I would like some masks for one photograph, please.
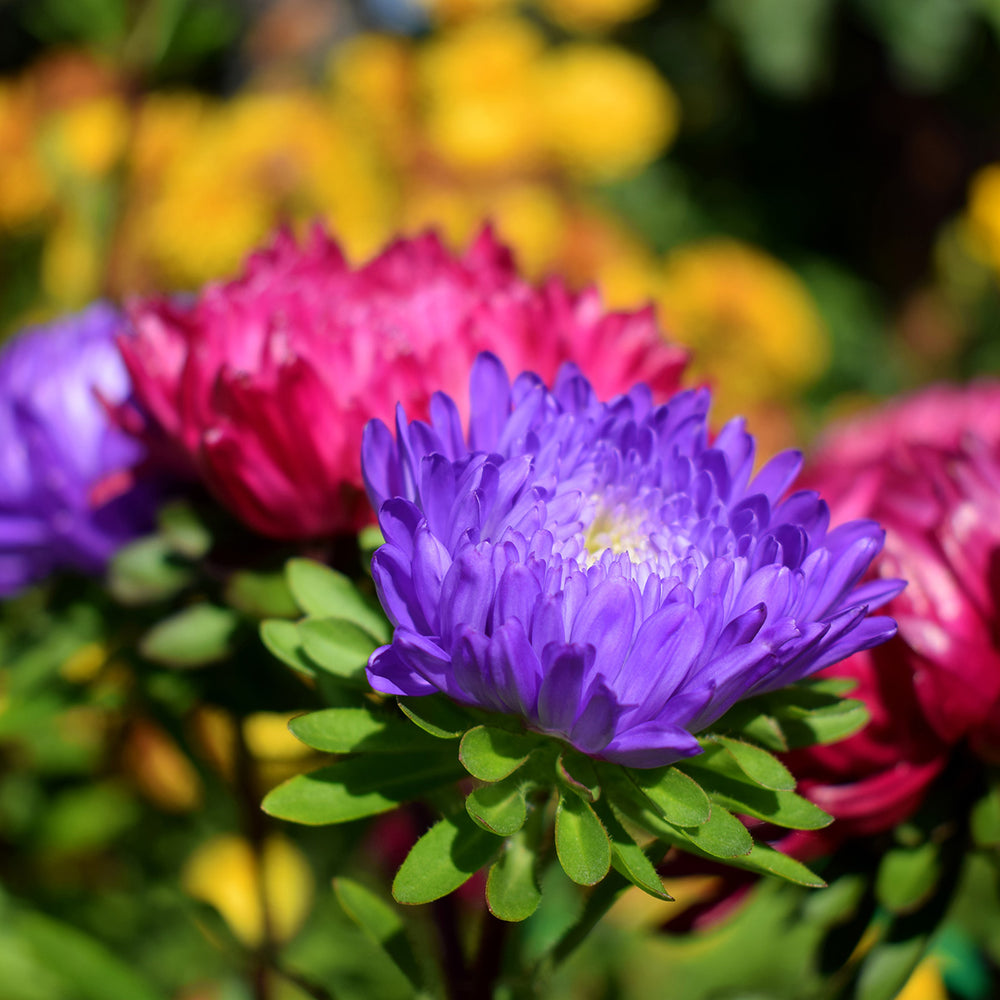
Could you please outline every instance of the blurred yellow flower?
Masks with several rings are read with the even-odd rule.
[[[188,859],[182,871],[182,885],[188,894],[213,906],[224,918],[237,938],[248,947],[256,947],[268,939],[281,943],[288,940],[298,931],[310,910],[314,893],[314,880],[307,859],[291,841],[279,834],[267,837],[258,856],[248,841],[237,835],[225,834],[213,837],[201,844]]]
[[[106,174],[117,164],[125,149],[129,131],[129,118],[124,103],[116,95],[104,95],[55,113],[49,124],[51,140],[44,145],[56,161],[53,166],[58,173],[68,173],[88,178],[96,178]]]
[[[245,717],[242,723],[243,739],[250,753],[256,758],[274,761],[297,761],[312,755],[313,751],[294,736],[288,728],[288,724],[297,713],[256,712]]]
[[[584,32],[608,30],[624,22],[636,19],[654,8],[656,0],[540,0],[540,7],[553,21],[570,29]]]
[[[61,677],[73,683],[84,684],[94,679],[105,665],[108,659],[107,649],[103,643],[97,642],[90,642],[83,645],[67,658],[61,665],[59,671]]]
[[[535,97],[531,85],[531,75],[546,46],[540,30],[516,17],[497,16],[479,19],[442,32],[421,50],[419,60],[420,83],[426,106],[426,128],[429,145],[446,164],[461,170],[511,170],[530,165],[538,158],[539,139]]]
[[[971,251],[1000,271],[1000,164],[991,164],[977,172],[970,183],[966,229]]]
[[[15,228],[33,221],[49,206],[53,194],[52,187],[39,159],[33,141],[37,123],[31,95],[24,85],[12,82],[0,83],[0,227]]]
[[[897,1000],[948,1000],[949,994],[941,975],[939,961],[932,955],[921,962],[897,996]]]
[[[170,812],[185,812],[197,808],[203,800],[203,786],[196,770],[167,732],[151,721],[139,719],[129,729],[123,749],[123,760],[133,780],[143,795],[161,809]]]
[[[595,43],[572,43],[553,50],[539,67],[538,99],[545,142],[567,170],[592,178],[609,179],[633,173],[654,159],[672,142],[678,128],[679,112],[677,101],[670,87],[649,62],[618,47]]]
[[[686,245],[672,252],[666,259],[656,297],[667,336],[693,349],[693,362],[690,373],[695,379],[707,379],[715,388],[717,416],[724,418],[762,403],[791,399],[822,372],[828,360],[829,346],[825,329],[807,289],[790,269],[760,249],[731,239],[719,239]]]
[[[63,308],[74,308],[84,305],[98,295],[101,287],[105,263],[100,235],[94,231],[90,221],[77,212],[68,212],[57,220],[47,234],[41,259],[41,285],[49,298]]]

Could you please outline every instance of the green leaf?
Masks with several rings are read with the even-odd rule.
[[[794,709],[779,715],[778,720],[790,748],[837,742],[864,728],[869,719],[869,714],[863,702],[847,698],[831,708],[806,712]]]
[[[455,781],[464,773],[451,753],[423,753],[409,757],[393,755],[352,757],[313,772],[293,777],[271,791],[261,804],[264,811],[275,817],[309,825],[319,825],[345,822],[391,810],[400,804]]]
[[[440,750],[440,743],[405,720],[368,706],[357,707],[331,708],[296,717],[289,724],[290,731],[305,744],[321,751],[335,753],[369,752],[384,753],[433,753]]]
[[[657,813],[669,822],[684,827],[699,825],[708,821],[711,811],[710,800],[697,781],[673,766],[660,768],[624,770],[627,777],[653,805]]]
[[[559,778],[566,787],[590,802],[596,801],[600,794],[600,786],[596,770],[592,761],[583,755],[571,750],[560,753],[556,761],[556,771]]]
[[[876,899],[891,912],[902,915],[917,910],[933,893],[941,873],[940,847],[930,840],[911,848],[899,847],[887,851],[879,864],[875,887]]]
[[[556,851],[561,866],[569,878],[578,884],[588,886],[600,882],[609,872],[611,861],[611,846],[608,835],[589,803],[574,794],[560,795],[556,814],[555,835]]]
[[[509,775],[524,763],[530,754],[540,743],[539,737],[533,734],[517,733],[491,726],[481,725],[468,730],[462,738],[459,750],[459,758],[468,772],[483,781],[497,781]]]
[[[160,534],[170,550],[193,562],[205,556],[211,548],[213,541],[211,533],[190,505],[184,501],[174,501],[162,506],[157,515],[157,522]]]
[[[517,835],[508,838],[504,843],[499,857],[490,868],[487,880],[486,895],[487,905],[491,913],[499,919],[514,922],[525,920],[535,912],[542,898],[535,876],[536,856],[528,845],[526,836]]]
[[[709,821],[697,826],[682,826],[666,821],[650,808],[639,804],[634,800],[624,796],[615,802],[630,820],[660,838],[688,850],[692,845],[705,855],[726,860],[748,855],[753,848],[753,841],[745,826],[719,804],[712,804]]]
[[[226,658],[231,651],[231,639],[239,623],[238,615],[232,610],[205,603],[199,603],[188,607],[158,623],[144,635],[139,645],[140,652],[148,659],[158,663],[177,668],[199,667]]]
[[[404,714],[416,725],[429,734],[440,739],[457,739],[475,723],[464,709],[443,695],[429,695],[419,697],[397,698],[397,703]]]
[[[254,618],[263,619],[267,618],[286,619],[298,617],[298,608],[292,596],[282,572],[241,570],[233,574],[228,580],[225,590],[225,599],[227,604]]]
[[[780,791],[790,791],[795,789],[795,780],[784,764],[764,749],[745,742],[722,736],[710,738],[723,747],[735,761],[740,770],[755,783],[765,788]]]
[[[603,800],[594,806],[608,834],[612,849],[611,863],[616,871],[642,890],[655,898],[665,901],[674,899],[665,890],[661,880],[648,856],[625,829],[609,803]]]
[[[108,573],[108,587],[114,598],[123,604],[134,606],[165,600],[175,595],[194,580],[194,573],[191,567],[179,561],[161,536],[154,535],[139,539],[119,549],[109,564]]]
[[[56,970],[71,988],[67,991],[58,995],[86,1000],[164,1000],[164,994],[144,979],[108,947],[70,925],[37,913],[21,913],[14,918],[13,923],[19,935],[29,942],[33,950],[44,964]]]
[[[466,808],[471,818],[488,831],[501,836],[508,836],[516,832],[523,826],[527,814],[525,796],[525,790],[516,775],[511,780],[503,781],[479,787],[469,794],[466,800]]]
[[[271,654],[298,672],[310,677],[316,677],[317,671],[316,665],[305,653],[296,623],[278,619],[263,621],[260,627],[260,636],[263,643]]]
[[[417,841],[395,876],[392,888],[393,896],[398,902],[410,905],[426,903],[442,897],[456,889],[490,861],[504,842],[476,825],[464,811],[439,821]]]
[[[738,734],[774,752],[785,752],[789,749],[787,740],[780,726],[775,718],[766,714],[758,714],[739,727]]]
[[[377,640],[369,633],[352,622],[338,618],[306,618],[298,623],[297,628],[302,645],[309,658],[319,667],[340,678],[368,686],[365,671],[369,656],[377,646]]]
[[[338,877],[333,880],[334,891],[343,910],[366,935],[371,940],[383,950],[416,989],[423,988],[423,976],[418,962],[405,932],[403,921],[394,908],[368,889],[354,881],[343,877]]]
[[[346,576],[312,560],[301,558],[292,558],[286,565],[286,573],[289,586],[298,604],[307,615],[320,618],[330,617],[344,619],[367,631],[381,643],[389,641],[391,631],[389,625],[381,611],[374,607]]]
[[[891,1000],[897,998],[925,953],[928,941],[928,935],[918,935],[904,940],[878,943],[868,954],[863,961],[854,995],[859,1000]]]

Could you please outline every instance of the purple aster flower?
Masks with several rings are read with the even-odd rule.
[[[110,477],[124,473],[142,457],[142,446],[109,422],[105,405],[124,402],[131,385],[113,339],[121,321],[117,309],[99,302],[76,315],[24,331],[0,350],[0,595],[8,595],[60,568],[75,568],[87,572],[99,572],[116,549],[151,524],[153,491],[149,485],[119,488],[115,497],[100,504],[95,499],[95,489],[103,483],[107,494]]]
[[[440,393],[432,400],[430,423],[408,422],[399,408],[395,436],[378,420],[367,425],[363,446],[363,470],[386,542],[373,557],[373,574],[381,601],[395,628],[392,642],[371,655],[367,675],[376,691],[409,697],[441,691],[456,701],[522,718],[528,728],[562,738],[587,755],[634,767],[662,766],[700,752],[695,736],[742,698],[783,687],[894,634],[894,621],[867,613],[900,592],[900,580],[859,582],[882,545],[884,533],[874,521],[857,520],[828,531],[828,505],[811,490],[785,494],[801,466],[799,452],[780,453],[753,476],[754,442],[739,419],[728,423],[712,443],[706,425],[710,394],[704,389],[679,393],[667,405],[654,406],[644,384],[604,404],[575,366],[563,366],[551,391],[534,374],[521,374],[512,384],[497,358],[484,353],[472,369],[469,433],[463,436],[456,404]]]

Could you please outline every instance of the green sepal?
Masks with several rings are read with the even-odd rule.
[[[793,776],[783,764],[768,751],[749,743],[723,736],[713,736],[708,738],[710,747],[713,742],[725,749],[743,773],[754,783],[764,788],[776,791],[793,791],[796,783]]]
[[[932,895],[938,883],[942,869],[939,845],[929,840],[912,847],[895,847],[886,852],[880,861],[875,883],[876,898],[889,911],[896,914],[907,914],[919,909]]]
[[[616,871],[646,893],[662,901],[672,901],[673,897],[666,892],[653,864],[645,852],[626,830],[610,803],[602,800],[595,805],[595,809],[606,830],[611,843],[612,854],[611,863]]]
[[[277,658],[297,672],[309,677],[317,677],[317,665],[306,655],[296,623],[281,619],[270,619],[261,623],[259,633],[264,646]]]
[[[790,749],[837,742],[863,729],[870,717],[866,706],[859,700],[845,699],[834,708],[818,710],[806,713],[799,713],[793,710],[778,719]]]
[[[542,894],[535,877],[536,854],[529,844],[526,832],[520,832],[505,840],[499,856],[490,869],[487,880],[486,893],[487,906],[492,914],[499,919],[511,922],[523,921],[534,913],[542,899]]]
[[[555,763],[556,775],[564,786],[590,802],[594,802],[600,795],[600,787],[598,775],[591,759],[571,749],[567,749],[558,755]]]
[[[467,711],[442,694],[434,694],[420,697],[397,697],[397,703],[402,712],[418,727],[436,738],[447,740],[458,738],[475,724],[476,720],[469,715]]]
[[[392,888],[393,897],[400,903],[414,905],[430,902],[446,895],[459,887],[481,868],[487,865],[503,844],[503,840],[483,830],[464,811],[440,820],[416,842],[395,876]]]
[[[286,565],[286,575],[288,583],[297,603],[307,615],[320,618],[339,618],[353,623],[372,635],[381,643],[389,641],[391,629],[383,614],[360,592],[348,577],[320,563],[304,558],[292,558]]]
[[[534,749],[540,745],[541,738],[535,734],[519,733],[487,725],[479,725],[467,731],[462,738],[459,750],[459,758],[467,771],[475,777],[488,782],[498,781],[508,776],[523,764]]]
[[[335,894],[343,910],[371,941],[381,948],[413,986],[418,990],[424,987],[424,976],[406,933],[402,919],[392,906],[380,897],[355,881],[342,877],[337,877],[332,880]]]
[[[611,858],[611,845],[607,832],[589,803],[579,796],[570,793],[560,795],[556,813],[555,834],[556,853],[561,866],[570,879],[580,885],[589,886],[600,882],[610,870]]]
[[[193,567],[180,560],[161,535],[151,535],[136,540],[120,548],[111,560],[107,572],[108,589],[116,600],[125,605],[134,606],[153,603],[173,597],[194,581],[195,575]]]
[[[517,832],[524,824],[527,814],[525,790],[518,775],[512,775],[506,780],[482,786],[472,791],[466,799],[466,809],[472,819],[487,831],[500,836],[508,836]]]
[[[827,884],[821,877],[799,861],[764,844],[755,842],[749,855],[728,859],[727,864],[756,873],[775,876],[792,883],[810,888],[824,888]]]
[[[693,778],[672,766],[648,769],[617,769],[609,775],[612,765],[608,765],[601,771],[615,782],[618,773],[627,783],[622,790],[633,797],[642,807],[647,808],[651,805],[655,813],[670,823],[685,827],[700,825],[708,821],[711,813],[711,803],[708,796]]]
[[[233,634],[239,625],[239,617],[234,610],[206,603],[199,603],[190,606],[161,621],[144,634],[139,644],[140,653],[151,661],[175,668],[191,668],[200,667],[226,658],[231,651]]]
[[[310,825],[341,823],[391,810],[400,804],[452,783],[464,774],[453,753],[423,753],[409,756],[381,755],[351,757],[310,773],[294,776],[272,790],[261,804],[264,811],[278,818]]]
[[[302,742],[315,749],[332,753],[370,752],[375,753],[432,753],[440,751],[440,744],[430,736],[410,724],[407,720],[369,706],[331,708],[295,717],[289,724],[289,729]]]
[[[832,822],[832,817],[810,801],[790,791],[774,791],[753,783],[729,754],[712,747],[704,759],[697,757],[681,762],[678,766],[693,777],[711,796],[712,800],[732,811],[749,815],[789,828],[810,830],[824,828]]]
[[[341,679],[368,687],[365,671],[369,657],[379,643],[371,633],[356,624],[343,618],[304,618],[296,625],[304,651],[317,666]]]

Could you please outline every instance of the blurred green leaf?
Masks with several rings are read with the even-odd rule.
[[[316,664],[306,655],[296,623],[279,619],[263,621],[260,627],[260,636],[265,647],[277,658],[296,671],[310,677],[316,677],[318,670]]]
[[[119,549],[108,566],[108,586],[111,593],[119,602],[128,605],[141,605],[168,599],[190,584],[195,577],[191,567],[178,560],[176,554],[161,535],[152,535],[137,540]]]
[[[427,903],[446,895],[463,884],[476,872],[486,865],[501,847],[503,841],[482,829],[464,812],[439,821],[417,841],[395,876],[392,888],[393,896],[398,902],[411,905]]]
[[[298,604],[307,615],[317,618],[337,618],[350,622],[374,636],[382,644],[390,639],[390,627],[381,611],[366,599],[348,577],[328,567],[309,559],[293,558],[286,565],[286,574],[289,586]]]
[[[166,504],[158,510],[157,521],[160,536],[171,550],[186,559],[194,561],[206,555],[210,549],[213,541],[211,532],[191,506],[183,501],[175,501]]]
[[[924,955],[928,941],[928,936],[922,934],[896,941],[881,941],[867,953],[860,970],[854,995],[858,1000],[892,1000],[897,997]]]
[[[978,847],[992,847],[1000,845],[1000,788],[995,779],[988,791],[974,803],[970,813],[970,822],[973,839]]]
[[[137,801],[123,788],[108,781],[69,789],[51,798],[46,808],[38,838],[39,847],[49,850],[87,851],[105,846],[138,822],[140,812]]]
[[[289,619],[298,617],[298,608],[285,579],[282,571],[258,571],[242,570],[233,574],[226,583],[225,598],[227,603],[245,614],[258,619]]]
[[[936,887],[941,873],[940,846],[929,840],[914,847],[897,847],[888,851],[879,862],[875,886],[876,895],[880,903],[893,913],[902,914],[913,912],[929,899]]]
[[[337,877],[332,881],[337,898],[345,912],[366,935],[384,951],[415,988],[420,989],[423,985],[422,971],[407,937],[402,919],[392,906],[368,889],[353,880],[343,877]]]
[[[192,668],[204,666],[227,657],[231,651],[232,638],[239,624],[238,616],[233,610],[199,602],[163,620],[146,632],[139,644],[140,651],[146,658],[164,665],[177,668]]]

